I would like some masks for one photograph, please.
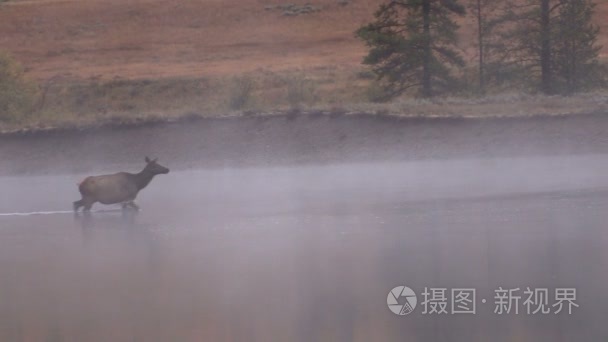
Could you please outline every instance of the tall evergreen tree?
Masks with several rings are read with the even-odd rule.
[[[559,91],[567,93],[573,93],[593,86],[600,82],[603,74],[598,61],[598,57],[601,47],[596,44],[600,28],[593,24],[592,20],[595,4],[589,0],[571,0],[565,2],[560,8],[555,23],[555,38],[553,55],[553,67],[557,86]]]
[[[589,0],[510,0],[505,2],[505,7],[503,21],[512,23],[506,25],[509,29],[504,32],[502,36],[504,42],[503,46],[504,60],[518,64],[524,75],[533,78],[539,90],[546,94],[552,94],[562,92],[574,92],[579,90],[593,78],[601,74],[598,58],[600,48],[596,43],[599,29],[592,24],[592,18],[594,6],[593,1]]]
[[[497,40],[498,36],[495,31],[500,27],[501,23],[499,12],[501,0],[469,0],[469,10],[473,15],[476,26],[476,36],[475,43],[477,50],[478,86],[478,92],[482,94],[486,92],[486,84],[489,78],[489,70],[498,60],[496,51],[500,41]]]
[[[454,67],[464,67],[464,60],[455,48],[458,26],[452,18],[453,15],[465,15],[465,8],[455,0],[394,0],[381,5],[375,14],[375,21],[362,27],[357,31],[357,35],[366,42],[370,49],[369,54],[364,58],[364,63],[372,66],[378,77],[385,82],[387,97],[394,97],[411,88],[417,88],[423,97],[430,97],[448,88],[454,80],[451,75]]]

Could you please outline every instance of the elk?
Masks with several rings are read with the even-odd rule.
[[[170,170],[167,168],[157,163],[157,159],[151,160],[145,156],[146,165],[142,171],[136,174],[124,172],[106,175],[90,176],[84,179],[78,186],[82,199],[73,202],[73,208],[76,213],[81,206],[85,212],[89,211],[94,203],[99,202],[103,204],[122,204],[123,209],[131,208],[139,211],[139,207],[134,202],[139,192],[149,184],[153,177],[159,174],[168,174]]]

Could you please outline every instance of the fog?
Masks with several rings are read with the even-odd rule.
[[[155,178],[139,195],[140,213],[125,212],[97,204],[90,216],[70,214],[71,202],[79,198],[76,184],[85,174],[0,177],[0,341],[174,341],[197,340],[230,341],[396,340],[421,341],[552,341],[597,340],[607,335],[604,287],[606,282],[608,197],[608,155],[581,155],[577,156],[442,160],[366,164],[175,171]],[[424,288],[476,288],[478,309],[475,315],[424,315],[420,306],[408,316],[396,316],[388,310],[386,299],[390,290],[402,284],[415,290],[420,304]],[[494,314],[494,289],[525,287],[576,288],[578,295],[574,314],[528,315]]]

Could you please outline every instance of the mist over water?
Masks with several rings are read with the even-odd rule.
[[[140,213],[94,212],[90,216],[67,214],[73,200],[79,199],[76,184],[84,175],[0,177],[0,214],[54,212],[58,214],[0,217],[0,339],[8,341],[56,339],[62,341],[161,341],[178,340],[251,341],[372,340],[453,341],[547,341],[596,340],[606,335],[603,287],[608,256],[605,251],[608,185],[606,154],[565,157],[507,158],[271,168],[251,168],[180,171],[156,177],[139,196]],[[388,292],[397,285],[410,286],[420,296],[425,287],[476,288],[478,300],[487,299],[489,304],[478,303],[478,314],[469,316],[422,316],[420,308],[407,317],[394,316],[385,305]],[[494,315],[493,295],[497,287],[577,287],[579,308],[574,315]],[[94,210],[113,209],[96,204]]]
[[[542,1],[538,31],[506,32],[519,25],[512,16],[531,28],[528,6],[513,11],[499,1],[461,2],[455,0],[394,7],[395,2],[335,0],[295,1],[136,1],[0,0],[0,211],[0,342],[351,342],[583,342],[608,341],[608,138],[608,95],[605,88],[574,95],[577,85],[602,86],[602,74],[594,70],[595,26],[590,24],[592,2],[598,3],[594,24],[607,26],[608,1],[557,1]],[[155,177],[136,199],[141,212],[96,203],[90,213],[73,213],[73,202],[81,198],[77,187],[87,176],[141,171],[150,156],[172,171]],[[382,69],[418,58],[399,58],[398,52],[438,38],[430,74],[426,49],[421,73],[405,62],[390,79],[407,82],[418,74],[433,75],[417,99],[414,87],[392,100],[368,62],[391,56]],[[421,5],[421,25],[431,23],[432,34],[412,37],[378,34],[369,23],[380,2],[407,18],[392,33],[408,32]],[[539,36],[541,63],[520,60],[533,74],[502,64],[529,55],[505,39],[509,56],[498,56],[494,44],[508,33]],[[524,289],[548,289],[549,314],[526,314],[524,304]],[[417,305],[409,315],[397,316],[390,301],[393,289],[407,287],[417,296]],[[453,289],[475,289],[476,314],[452,314]],[[423,293],[429,288],[447,290],[446,314],[425,314]],[[519,289],[518,313],[496,314],[496,289]],[[574,314],[553,312],[557,288],[576,289]],[[367,37],[398,49],[372,52],[362,65]],[[559,22],[575,27],[582,18],[585,34],[553,35]],[[457,62],[461,53],[466,65],[453,80],[447,75],[457,65],[435,68],[445,59]],[[471,12],[452,23],[447,13],[461,12],[459,2]],[[478,69],[470,58],[479,46],[484,53]],[[453,96],[433,93],[443,86],[457,88]],[[533,92],[536,66],[544,87]],[[453,34],[459,36],[459,46],[450,47]],[[399,295],[398,305],[413,304]],[[608,35],[598,34],[599,43],[608,41]]]

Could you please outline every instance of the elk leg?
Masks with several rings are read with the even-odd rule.
[[[80,200],[83,202],[84,210],[85,212],[89,212],[92,206],[95,202],[95,201],[88,200],[82,199],[84,200]]]
[[[122,209],[125,210],[129,208],[130,208],[137,211],[139,210],[139,208],[133,201],[130,201],[122,203]]]
[[[75,201],[73,203],[73,208],[74,212],[77,212],[80,207],[84,206],[82,199],[81,200]]]
[[[84,198],[83,199],[73,202],[73,208],[74,212],[77,212],[80,207],[84,207],[84,211],[89,211],[91,207],[95,201],[88,200]]]
[[[136,205],[134,201],[130,201],[129,203],[128,201],[128,205],[132,208],[137,211],[141,210],[140,209],[138,205]]]

